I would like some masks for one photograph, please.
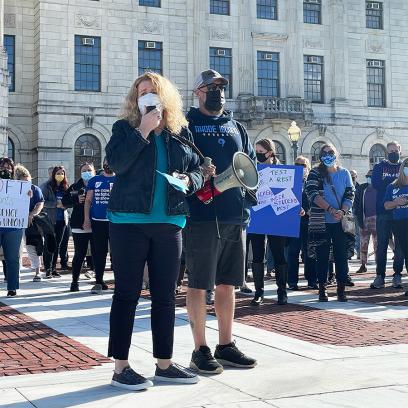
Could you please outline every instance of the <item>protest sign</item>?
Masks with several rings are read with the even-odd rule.
[[[258,204],[251,209],[251,217],[247,232],[252,233],[282,236],[293,237],[299,237],[300,221],[300,216],[302,189],[303,167],[299,166],[277,165],[268,165],[258,164],[259,182],[259,188],[257,192]]]
[[[0,179],[0,228],[26,228],[28,224],[29,206],[30,199],[29,192],[31,188],[31,183],[26,181],[2,179]]]

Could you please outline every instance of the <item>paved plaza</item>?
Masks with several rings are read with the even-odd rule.
[[[389,280],[385,292],[367,289],[373,277],[374,265],[369,265],[368,273],[361,275],[352,274],[357,286],[349,289],[349,303],[342,304],[335,301],[335,287],[329,288],[330,302],[324,304],[316,302],[317,294],[305,289],[289,293],[290,304],[281,307],[276,304],[276,287],[273,280],[267,282],[265,303],[259,309],[249,305],[250,297],[238,294],[234,335],[238,346],[247,353],[257,358],[259,363],[255,369],[245,370],[226,369],[221,375],[210,377],[201,376],[198,385],[157,385],[144,392],[125,392],[109,386],[114,363],[106,357],[109,326],[108,320],[112,291],[100,296],[90,294],[90,281],[80,280],[80,293],[69,293],[70,276],[35,283],[31,282],[32,274],[26,267],[22,273],[22,282],[18,298],[3,297],[5,285],[1,283],[0,314],[0,407],[18,408],[111,407],[180,407],[311,408],[342,407],[353,408],[408,407],[408,301],[403,295],[403,289],[391,289]],[[150,304],[148,292],[144,292],[135,321],[130,360],[134,368],[149,377],[154,375],[150,326]],[[185,294],[181,293],[177,298],[174,362],[188,366],[193,345],[185,307]],[[208,307],[208,340],[212,348],[218,343],[217,326],[212,307]],[[358,268],[358,262],[350,262],[352,272]],[[112,279],[112,274],[108,271],[106,279]]]

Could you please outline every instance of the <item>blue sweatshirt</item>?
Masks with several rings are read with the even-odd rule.
[[[386,190],[383,204],[388,201],[392,201],[396,198],[401,197],[408,197],[408,185],[403,187],[399,188],[393,185],[389,185]],[[408,203],[407,205],[396,207],[395,209],[391,210],[393,214],[393,219],[395,220],[408,219]]]
[[[387,212],[384,207],[384,198],[386,191],[388,185],[398,178],[401,162],[395,164],[391,163],[387,160],[384,160],[374,165],[372,175],[372,185],[377,191],[377,204],[376,202],[377,215],[382,214]]]
[[[249,155],[255,164],[255,154],[247,133],[244,128],[232,119],[231,113],[225,111],[220,117],[208,116],[201,113],[198,108],[192,107],[186,116],[189,123],[189,128],[192,133],[195,144],[204,155],[211,158],[213,163],[216,167],[216,173],[219,174],[228,168],[231,164],[234,153],[241,151]],[[238,224],[247,224],[249,217],[249,209],[252,204],[246,200],[243,202],[242,192],[240,188],[232,188],[215,197],[213,201],[209,204],[204,204],[194,195],[188,197],[188,201],[190,210],[190,218],[192,222],[202,222],[215,220],[215,214],[217,214],[218,220],[222,223],[239,225]]]

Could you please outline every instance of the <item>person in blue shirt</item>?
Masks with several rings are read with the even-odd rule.
[[[92,177],[87,183],[86,190],[86,195],[84,207],[84,217],[83,230],[88,231],[92,230],[92,255],[95,273],[95,285],[91,288],[91,293],[101,294],[103,290],[107,290],[108,286],[103,279],[106,264],[106,260],[109,248],[109,221],[107,215],[107,209],[111,191],[115,181],[115,174],[109,166],[107,159],[105,158],[103,164],[103,173]]]
[[[408,268],[408,157],[402,161],[398,178],[393,182],[387,186],[384,199],[384,208],[392,212],[392,226],[393,232],[399,245],[404,258],[406,267]],[[408,296],[408,291],[404,294]]]
[[[176,281],[179,273],[182,248],[181,230],[185,226],[188,210],[185,193],[192,194],[203,186],[203,177],[199,165],[199,158],[190,145],[192,140],[183,112],[181,96],[173,84],[161,75],[151,72],[147,72],[137,78],[126,97],[121,119],[113,124],[111,138],[106,147],[107,159],[116,176],[108,206],[108,214],[115,286],[110,318],[109,356],[115,358],[115,368],[111,385],[132,390],[141,390],[153,386],[152,382],[131,369],[128,361],[135,311],[142,288],[144,267],[148,264],[150,294],[152,302],[151,313],[151,324],[153,343],[153,354],[157,361],[155,379],[162,381],[184,383],[197,383],[198,377],[172,361],[175,315],[175,293]],[[181,186],[175,188],[167,182],[164,173],[178,178]]]
[[[341,221],[343,217],[352,207],[354,196],[354,188],[350,173],[347,169],[340,167],[339,154],[334,146],[330,144],[324,144],[319,153],[320,161],[319,165],[310,171],[306,185],[306,191],[311,207],[309,221],[309,247],[311,256],[316,258],[316,267],[319,286],[319,302],[327,302],[328,298],[326,289],[329,265],[330,246],[333,245],[333,250],[337,282],[337,301],[346,302],[345,286],[347,282],[348,266],[347,241],[346,234],[343,230]]]

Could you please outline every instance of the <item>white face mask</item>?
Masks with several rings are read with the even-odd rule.
[[[157,94],[151,93],[147,93],[139,98],[138,100],[138,104],[139,110],[143,116],[144,115],[146,114],[146,107],[149,106],[154,106],[159,110],[161,111],[161,103],[160,99]]]

